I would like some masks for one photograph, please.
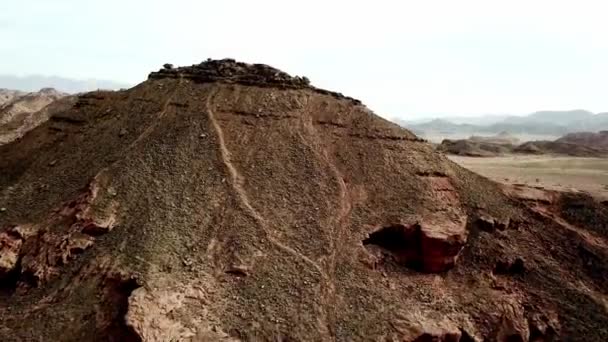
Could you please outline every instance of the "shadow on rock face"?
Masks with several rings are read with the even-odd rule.
[[[109,321],[107,327],[103,333],[106,335],[107,341],[113,341],[142,342],[141,338],[133,328],[126,323],[125,318],[128,311],[129,303],[129,298],[133,291],[142,286],[135,278],[126,278],[118,276],[119,277],[111,277],[106,279],[103,285],[105,289],[106,300],[108,301],[110,310]]]
[[[428,273],[438,273],[446,271],[454,266],[457,258],[466,241],[464,224],[460,232],[450,231],[448,235],[443,232],[437,233],[442,228],[448,231],[461,223],[449,223],[439,223],[435,226],[431,223],[427,225],[416,223],[411,225],[397,224],[384,227],[370,234],[368,238],[362,241],[364,246],[375,245],[388,254],[395,258],[398,263],[417,271]]]

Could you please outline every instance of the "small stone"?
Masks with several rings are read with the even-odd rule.
[[[496,227],[496,223],[494,219],[492,217],[484,215],[480,215],[477,219],[476,224],[479,229],[486,232],[492,232],[494,231]]]
[[[3,207],[1,207],[0,210],[0,212],[6,212],[7,210],[7,208]]]
[[[501,274],[506,275],[510,274],[514,275],[518,274],[522,274],[526,272],[525,261],[521,257],[517,257],[513,259],[503,260],[499,261],[496,265],[494,271],[495,274]]]
[[[54,161],[49,162],[49,166],[54,166],[57,162],[57,160],[52,160]]]
[[[127,130],[123,128],[124,129],[121,129],[119,133],[119,137],[121,137],[125,136],[128,132]]]
[[[503,231],[509,228],[510,226],[510,220],[508,217],[507,219],[501,220],[496,220],[495,223],[497,229]]]
[[[521,258],[519,257],[514,260],[512,265],[511,267],[511,271],[515,273],[521,273],[525,272],[525,267],[524,260]]]
[[[201,134],[200,133],[199,138],[205,138],[208,136],[205,134]]]
[[[241,277],[245,277],[249,275],[251,271],[250,267],[242,265],[231,265],[226,271],[226,273],[237,276]]]

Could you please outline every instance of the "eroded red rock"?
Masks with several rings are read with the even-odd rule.
[[[556,313],[551,310],[549,310],[543,313],[536,313],[532,314],[528,321],[529,323],[530,339],[531,342],[539,342],[554,341],[558,340],[558,337],[560,328],[559,319]]]
[[[523,308],[517,304],[503,306],[503,314],[501,319],[501,323],[498,329],[496,340],[500,342],[528,342],[530,337],[528,322],[525,317]]]
[[[406,313],[405,312],[400,315],[398,320],[393,323],[399,333],[387,339],[390,340],[395,340],[411,342],[475,342],[479,340],[466,330],[471,324],[469,318],[456,315],[446,315],[442,316],[437,313],[429,312],[420,312],[414,311]]]
[[[432,273],[447,271],[455,265],[457,259],[467,240],[466,217],[446,217],[438,214],[433,217],[428,217],[425,221],[409,225],[398,224],[382,228],[372,233],[369,238],[363,241],[363,245],[375,245],[391,253],[398,262],[420,271]]]
[[[0,279],[4,278],[10,273],[14,271],[17,266],[19,255],[23,242],[21,238],[13,233],[9,231],[10,232],[0,232]]]
[[[20,265],[19,271],[26,278],[29,285],[37,286],[59,273],[59,268],[67,264],[78,255],[82,253],[93,245],[95,237],[106,233],[112,229],[115,223],[114,211],[116,204],[112,204],[110,209],[103,218],[93,212],[92,205],[98,195],[98,184],[94,180],[88,189],[74,200],[70,201],[52,210],[45,220],[39,223],[16,226],[0,234],[0,273],[7,273],[15,270],[16,264]]]
[[[466,229],[466,216],[448,216],[438,215],[420,223],[421,239],[420,243],[421,247],[421,262],[423,269],[427,272],[440,272],[445,271],[454,266],[460,253],[464,247],[467,240],[468,233]]]

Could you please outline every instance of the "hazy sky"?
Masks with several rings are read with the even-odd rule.
[[[0,2],[0,74],[44,74],[83,79],[90,78],[108,79],[135,84],[145,80],[149,72],[168,62],[178,65],[198,63],[208,57],[217,58],[230,57],[244,61],[270,64],[293,74],[308,76],[315,85],[341,92],[360,99],[379,114],[387,117],[416,118],[438,114],[467,115],[494,113],[525,113],[541,109],[563,109],[584,108],[593,111],[608,111],[608,4],[604,1],[515,0],[505,1],[478,0],[356,1],[316,0],[298,1],[232,0],[197,1],[121,0],[20,0]]]

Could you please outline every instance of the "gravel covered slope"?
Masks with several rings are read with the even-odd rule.
[[[269,67],[253,66],[226,60],[201,63],[201,74],[219,75],[212,80],[190,77],[191,69],[170,69],[151,75],[151,79],[127,91],[90,93],[79,97],[73,108],[57,114],[19,140],[0,148],[0,337],[4,341],[32,340],[93,341],[195,341],[234,340],[357,341],[380,340],[403,341],[530,341],[572,340],[603,341],[608,340],[605,278],[606,256],[605,207],[580,202],[591,210],[565,214],[559,194],[531,194],[504,188],[453,163],[411,133],[377,116],[354,100],[299,83]]]

